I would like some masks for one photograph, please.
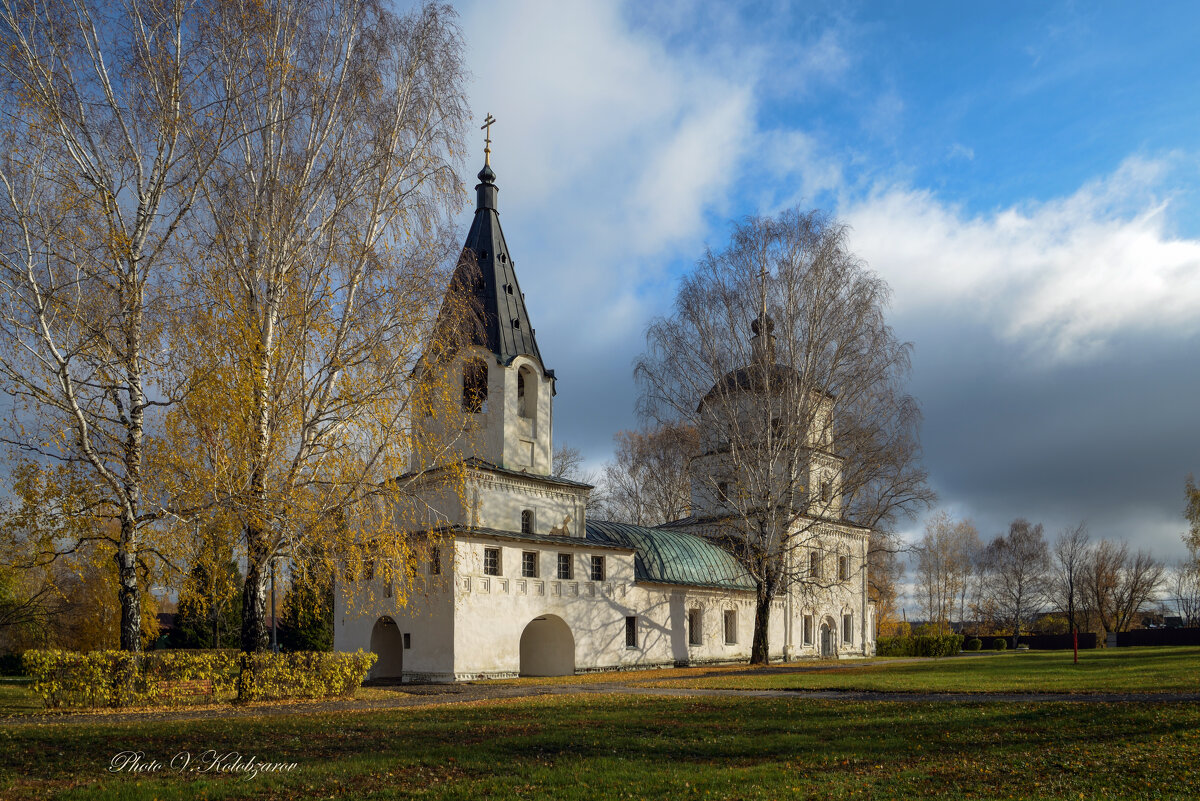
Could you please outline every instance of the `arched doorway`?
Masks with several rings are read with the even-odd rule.
[[[834,632],[832,624],[827,620],[822,622],[820,629],[820,638],[821,656],[827,658],[833,656],[835,651],[834,638]]]
[[[552,615],[544,615],[534,619],[525,627],[520,640],[520,676],[549,676],[574,675],[575,669],[574,638],[568,625],[559,617]]]
[[[378,619],[373,627],[370,642],[370,650],[378,656],[378,660],[371,670],[370,679],[397,678],[402,677],[403,653],[402,637],[395,622],[392,618],[385,616]]]

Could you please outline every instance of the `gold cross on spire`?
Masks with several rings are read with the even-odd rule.
[[[496,122],[493,116],[489,113],[488,113],[485,119],[484,125],[481,126],[481,130],[485,130],[485,166],[490,164],[490,126]]]
[[[767,293],[768,271],[767,266],[764,262],[760,270],[761,290],[761,301],[760,318],[765,320],[767,316]]]

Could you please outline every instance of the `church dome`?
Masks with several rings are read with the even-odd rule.
[[[793,381],[799,381],[800,373],[793,368],[779,364],[774,364],[764,368],[757,365],[730,371],[706,394],[700,405],[701,407],[708,402],[744,392],[756,393],[766,391],[768,387],[779,388]]]

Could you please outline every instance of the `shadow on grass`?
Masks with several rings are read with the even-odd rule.
[[[356,787],[356,795],[447,797],[515,797],[526,787],[555,797],[609,797],[599,790],[637,782],[637,796],[678,795],[681,788],[705,788],[718,795],[770,798],[799,787],[835,795],[868,789],[878,794],[955,794],[968,787],[987,793],[1011,790],[1015,775],[1030,795],[1113,793],[1139,795],[1152,786],[1170,787],[1176,796],[1200,789],[1193,766],[1200,755],[1200,710],[1194,705],[953,704],[837,703],[777,699],[566,696],[370,714],[318,715],[242,720],[11,728],[0,761],[0,778],[21,795],[34,787],[16,780],[34,763],[53,787],[91,782],[99,798],[110,790],[132,798],[131,776],[105,776],[107,763],[118,750],[142,750],[155,759],[209,748],[301,763],[301,773],[254,784],[229,776],[217,778],[162,775],[146,780],[146,797],[202,789],[211,796],[286,794],[285,789]]]
[[[868,664],[856,670],[800,670],[750,671],[673,679],[646,676],[637,683],[654,686],[747,689],[799,689],[898,692],[1159,692],[1170,691],[1193,692],[1200,687],[1200,647],[1096,650],[1081,653],[1079,665],[1073,664],[1071,652],[1032,652],[999,654],[981,658],[951,658]]]

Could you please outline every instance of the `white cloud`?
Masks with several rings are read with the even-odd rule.
[[[644,9],[605,3],[476,1],[461,8],[474,84],[470,93],[476,117],[494,112],[493,163],[499,176],[501,217],[547,361],[560,374],[554,436],[584,449],[594,466],[618,429],[634,426],[631,368],[647,319],[670,308],[671,266],[694,259],[707,240],[718,247],[722,237],[711,221],[753,211],[770,214],[791,205],[831,207],[853,227],[851,246],[894,286],[897,319],[930,320],[917,347],[930,391],[923,401],[960,383],[961,348],[983,346],[974,325],[988,326],[1001,344],[982,356],[1003,365],[999,352],[1023,349],[1051,363],[1086,358],[1127,332],[1146,334],[1147,343],[1188,335],[1200,326],[1200,242],[1171,235],[1171,161],[1130,158],[1117,170],[1061,198],[980,212],[967,210],[908,180],[921,171],[891,139],[898,126],[920,118],[893,84],[864,74],[862,31],[834,17],[791,29],[775,20],[787,10],[784,0],[768,0],[769,11],[749,15],[737,6],[703,7],[694,0],[678,0]],[[987,525],[998,532],[1014,509],[1030,514],[1051,508],[1046,498],[1065,504],[1064,521],[1095,503],[1044,480],[1022,486],[1027,459],[1041,443],[1016,451],[993,446],[1020,437],[970,410],[941,403],[927,421],[927,439],[936,430],[974,433],[973,444],[952,446],[1002,463],[993,468],[1015,476]],[[1131,422],[1123,409],[1108,413],[1080,393],[1068,417],[1079,422],[1078,408],[1092,408],[1095,419],[1074,434],[1056,423],[1065,451]],[[832,86],[853,99],[854,111],[847,119],[802,105]],[[964,482],[953,499],[966,515],[989,498],[987,483]],[[1016,391],[999,372],[980,380],[980,392],[1009,403]],[[936,141],[930,151],[963,167],[975,155],[968,146]],[[1164,460],[1159,444],[1140,452],[1124,444],[1122,460],[1141,459],[1147,473]],[[1056,385],[1073,371],[1041,371],[1026,377],[1025,389]],[[1094,495],[1124,500],[1129,489],[1115,480],[1097,483]],[[1133,530],[1149,516],[1105,514]],[[1169,541],[1166,522],[1154,530],[1154,546]],[[481,157],[482,136],[470,155],[474,172]],[[988,167],[976,159],[969,167],[974,176]],[[1059,513],[1045,513],[1048,530]],[[990,190],[977,180],[978,198]]]
[[[927,191],[900,186],[883,186],[841,210],[853,228],[852,247],[894,286],[896,311],[903,316],[933,314],[983,319],[1002,337],[1052,361],[1073,360],[1091,355],[1119,332],[1146,332],[1186,337],[1200,328],[1200,241],[1176,238],[1169,233],[1169,200],[1155,195],[1168,163],[1131,157],[1113,174],[1083,186],[1069,197],[972,216]]]
[[[949,149],[947,155],[947,159],[961,159],[969,161],[973,161],[975,157],[974,149],[961,143],[955,142]]]
[[[793,129],[775,129],[758,133],[751,148],[756,157],[743,174],[743,183],[754,188],[753,197],[757,213],[770,215],[793,206],[819,206],[826,193],[839,193],[845,189],[846,179],[841,161],[830,153],[817,138],[806,132]]]
[[[501,216],[525,286],[548,288],[556,304],[541,324],[576,322],[580,307],[608,320],[638,317],[630,308],[642,283],[654,279],[673,255],[704,240],[706,211],[725,208],[725,198],[738,173],[735,167],[754,131],[755,106],[752,85],[739,82],[698,56],[669,51],[658,39],[630,27],[616,6],[602,3],[540,3],[471,4],[462,12],[475,80],[471,92],[475,114],[491,111],[499,121],[493,128],[493,164],[499,177]],[[586,344],[600,348],[612,324],[593,329]],[[638,328],[649,312],[641,307]]]

